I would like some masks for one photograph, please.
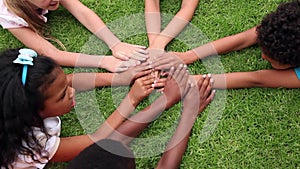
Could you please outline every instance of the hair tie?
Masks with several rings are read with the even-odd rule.
[[[27,74],[28,65],[34,66],[33,65],[33,57],[37,57],[37,53],[34,50],[25,48],[24,49],[20,49],[19,52],[18,58],[17,58],[12,62],[14,63],[21,64],[23,65],[22,78],[22,82],[23,86],[25,86]]]

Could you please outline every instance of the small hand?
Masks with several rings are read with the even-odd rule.
[[[146,51],[146,47],[138,45],[134,45],[122,42],[121,42],[117,44],[111,49],[114,57],[115,57],[122,60],[127,60],[131,59],[142,62],[146,60],[148,57],[148,52]]]
[[[146,75],[151,73],[152,71],[147,63],[143,63],[143,64],[133,67],[132,67],[125,71],[120,73],[116,73],[112,80],[112,86],[125,85],[131,85],[133,81],[138,78]]]
[[[155,78],[150,75],[146,75],[146,76],[141,77],[137,79],[136,79],[129,92],[129,94],[128,94],[132,104],[136,104],[143,100],[146,97],[155,89],[152,87],[153,81],[154,83]]]
[[[180,64],[184,64],[183,60],[182,60],[173,53],[167,52],[169,53],[164,53],[159,57],[158,57],[151,59],[151,67],[152,67],[156,70],[169,70],[172,66],[176,67]]]
[[[164,96],[166,97],[167,101],[167,108],[177,103],[182,98],[183,98],[186,92],[186,90],[188,82],[188,74],[187,67],[188,66],[180,64],[176,69],[176,71],[174,67],[171,68],[166,81],[164,89]]]
[[[102,65],[101,67],[111,72],[121,72],[126,71],[129,67],[133,67],[141,63],[140,62],[135,60],[133,60],[131,59],[127,61],[123,61],[114,57],[115,56],[104,56],[102,61]]]
[[[183,111],[190,114],[188,115],[190,116],[194,115],[196,116],[206,108],[213,99],[215,94],[215,90],[212,91],[212,86],[213,80],[210,75],[203,75],[202,77],[198,79],[198,82],[195,81],[194,77],[190,76],[190,82],[188,91],[185,97],[184,96],[183,105],[184,109],[188,109],[188,111]]]

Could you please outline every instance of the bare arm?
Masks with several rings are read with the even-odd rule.
[[[145,0],[145,19],[147,34],[150,47],[151,45],[154,41],[154,39],[158,36],[161,31],[161,25],[160,6],[160,0]]]
[[[83,67],[100,67],[108,70],[114,72],[119,71],[123,71],[127,69],[126,67],[131,65],[124,64],[121,60],[117,59],[112,56],[106,56],[90,55],[78,53],[63,51],[58,49],[53,45],[42,37],[37,34],[28,28],[16,28],[14,29],[8,29],[12,34],[26,46],[36,51],[41,55],[47,56],[53,59],[59,64],[63,66],[67,66],[76,67],[74,66]],[[125,65],[123,68],[122,65]]]
[[[61,4],[80,22],[90,31],[107,44],[112,51],[114,56],[117,58],[124,60],[128,60],[130,58],[140,61],[144,61],[147,57],[147,53],[144,46],[134,45],[129,44],[121,42],[109,29],[98,15],[93,11],[83,4],[78,0],[61,0]]]
[[[176,14],[170,22],[162,32],[154,39],[148,42],[150,43],[149,48],[162,49],[164,49],[168,43],[180,33],[189,22],[192,18],[195,10],[197,7],[199,0],[183,0],[181,6],[181,8]],[[151,4],[154,6],[159,7],[159,5],[157,1],[156,4]],[[150,3],[146,3],[146,5],[150,5]]]
[[[84,135],[61,138],[60,144],[57,151],[51,161],[55,162],[70,161],[75,157],[84,149],[93,143],[108,136],[125,121],[128,116],[132,113],[141,100],[142,100],[147,96],[154,90],[151,85],[155,79],[150,76],[145,76],[140,78],[135,82],[130,91],[127,95],[122,101],[118,107],[106,120],[98,129],[96,132],[90,135]]]
[[[156,168],[159,169],[165,169],[163,168],[174,169],[179,168],[180,163],[184,153],[186,149],[190,134],[194,123],[199,113],[201,113],[213,99],[215,92],[211,92],[210,77],[206,76],[205,78],[200,78],[197,85],[192,86],[189,90],[184,99],[183,104],[183,108],[182,115],[177,128],[174,134],[168,144],[166,150],[163,154]]]
[[[261,70],[250,72],[239,72],[220,74],[213,74],[212,76],[214,80],[214,84],[213,87],[215,88],[222,89],[245,88],[259,87],[266,88],[281,88],[279,87],[288,88],[300,88],[300,81],[297,77],[293,69],[285,70],[277,70],[272,69],[268,70]],[[194,75],[199,77],[202,75]]]
[[[124,144],[128,144],[130,142],[142,132],[155,117],[159,116],[164,110],[169,108],[179,101],[186,87],[188,76],[186,71],[186,67],[181,66],[176,70],[174,74],[174,68],[173,68],[168,76],[167,81],[165,87],[164,94],[157,99],[149,106],[135,115],[130,118],[119,127],[116,132],[109,136],[109,138],[123,142]],[[171,80],[173,73],[176,81],[173,79]]]
[[[183,53],[177,52],[174,53],[179,57],[187,64],[193,63],[195,61],[199,59],[202,59],[209,56],[220,54],[224,54],[233,51],[241,50],[242,49],[248,47],[257,43],[257,40],[256,27],[254,27],[250,29],[240,33],[222,38],[203,45]]]

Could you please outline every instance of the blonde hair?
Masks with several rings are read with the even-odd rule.
[[[44,21],[41,17],[40,11],[34,8],[34,5],[29,2],[30,1],[24,0],[4,0],[4,2],[7,8],[13,12],[13,13],[22,18],[28,23],[29,28],[42,37],[47,40],[51,40],[57,43],[65,50],[66,50],[65,46],[57,39],[49,35],[50,34],[46,35],[46,25]]]

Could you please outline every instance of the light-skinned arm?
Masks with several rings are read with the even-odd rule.
[[[146,25],[149,41],[149,48],[159,49],[164,50],[168,43],[176,37],[184,28],[189,22],[191,20],[199,2],[199,0],[182,0],[181,8],[180,9],[165,28],[158,34],[157,35],[157,30],[161,30],[160,19],[160,7],[159,0],[146,0],[145,3],[145,13]]]
[[[120,41],[109,29],[98,15],[93,11],[78,0],[61,0],[61,4],[80,22],[90,31],[95,35],[106,43],[112,51],[114,56],[119,59],[124,60],[128,60],[131,58],[139,61],[143,61],[147,59],[147,52],[145,47],[143,46],[137,45],[133,45],[126,43]]]
[[[124,71],[128,69],[128,67],[134,66],[138,65],[136,61],[123,61],[112,56],[89,55],[80,53],[68,52],[57,48],[51,43],[28,28],[15,28],[11,29],[8,29],[11,33],[27,47],[34,50],[41,55],[47,56],[52,58],[59,64],[63,66],[67,66],[74,67],[76,66],[81,67],[97,67],[105,69],[112,72],[117,72]]]

